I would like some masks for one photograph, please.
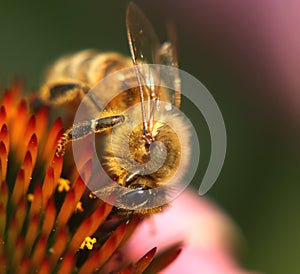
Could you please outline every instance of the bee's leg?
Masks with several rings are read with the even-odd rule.
[[[71,102],[75,100],[76,99],[81,98],[85,95],[87,95],[98,111],[102,110],[98,104],[95,98],[92,93],[88,92],[90,91],[90,86],[86,84],[83,83],[70,80],[63,83],[58,83],[48,84],[43,87],[42,90],[43,97],[49,102],[57,105],[64,104],[67,102]]]
[[[78,140],[92,133],[100,133],[108,129],[110,129],[117,125],[121,123],[125,120],[125,118],[122,114],[118,116],[111,116],[103,118],[94,119],[89,121],[85,121],[81,123],[76,124],[71,128],[65,131],[65,132],[59,140],[57,145],[56,154],[58,156],[63,156],[65,152],[65,147],[68,142]]]

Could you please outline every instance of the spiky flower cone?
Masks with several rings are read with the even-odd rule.
[[[115,217],[111,214],[112,206],[94,197],[87,188],[75,168],[64,163],[64,159],[55,155],[56,144],[63,131],[60,117],[49,127],[49,117],[47,110],[43,108],[34,114],[30,113],[27,103],[24,99],[20,99],[22,95],[22,86],[16,82],[5,94],[0,103],[0,273],[93,273],[97,270],[101,273],[113,272],[124,273],[139,273],[156,271],[163,268],[176,258],[179,252],[179,246],[170,249],[155,259],[156,247],[151,250],[137,262],[125,262],[120,259],[118,264],[110,261],[112,257],[118,256],[118,248],[122,246],[131,235],[141,221],[140,217],[136,216],[126,220]],[[82,166],[84,176],[84,180],[88,180],[91,170],[91,161],[87,160]]]

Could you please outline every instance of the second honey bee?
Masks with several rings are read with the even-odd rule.
[[[163,207],[164,202],[170,183],[180,179],[184,169],[188,163],[189,150],[188,129],[185,120],[171,110],[180,106],[180,82],[179,75],[175,73],[162,80],[170,83],[174,89],[160,88],[160,73],[159,69],[146,72],[140,69],[140,65],[149,64],[158,64],[177,67],[177,60],[174,45],[169,42],[160,44],[151,24],[145,16],[135,4],[130,3],[127,10],[126,23],[131,58],[113,52],[103,53],[92,50],[87,50],[61,58],[49,69],[42,90],[42,99],[49,104],[56,105],[63,105],[67,116],[73,116],[83,97],[88,96],[88,101],[98,113],[94,118],[75,124],[65,131],[58,143],[56,152],[57,156],[63,156],[68,143],[81,139],[92,133],[107,133],[105,137],[101,140],[101,144],[104,148],[101,163],[111,179],[126,190],[122,195],[121,200],[127,201],[134,195],[140,198],[130,202],[129,211],[140,214],[148,214],[160,211]],[[116,96],[102,109],[101,101],[109,95],[110,90],[95,95],[89,92],[97,83],[111,74],[126,68],[131,68],[131,73],[124,74],[121,80],[111,84],[116,85],[122,92]],[[95,191],[97,193],[109,195],[115,191],[112,186]],[[136,104],[140,105],[129,114],[125,111]],[[120,203],[118,207],[126,209],[129,205]],[[165,190],[162,194],[155,190],[161,187]],[[113,142],[110,137],[112,128],[114,132]],[[159,80],[153,83],[153,76]],[[180,129],[180,135],[174,128]],[[136,83],[133,88],[131,83]],[[146,191],[149,195],[145,195]]]

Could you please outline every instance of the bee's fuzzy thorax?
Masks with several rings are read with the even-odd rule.
[[[160,168],[150,174],[144,174],[141,180],[145,188],[153,188],[170,183],[173,184],[181,178],[184,172],[189,160],[190,151],[189,146],[189,130],[184,118],[178,114],[170,111],[157,112],[153,128],[153,134],[154,142],[162,143],[165,147],[167,154],[165,159],[152,158],[153,157],[160,157],[163,155],[158,152],[151,156],[152,166],[147,163],[147,158],[144,162],[142,157],[143,153],[144,144],[142,136],[141,112],[137,109],[127,116],[125,122],[119,126],[113,129],[112,134],[107,136],[105,141],[106,153],[103,163],[112,178],[117,178],[119,184],[125,186],[126,184],[125,180],[133,170],[136,170],[135,164],[136,162],[145,169],[141,173],[148,169],[155,168],[155,165],[160,165]],[[164,161],[161,166],[160,161]]]

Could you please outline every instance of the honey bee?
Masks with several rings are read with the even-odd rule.
[[[188,129],[184,120],[172,111],[180,107],[180,80],[179,75],[175,73],[169,76],[167,80],[173,85],[174,89],[160,88],[159,81],[155,83],[151,82],[153,77],[159,76],[159,70],[145,72],[138,66],[146,64],[160,64],[174,67],[178,66],[174,44],[167,42],[161,44],[151,24],[143,13],[134,3],[130,3],[127,9],[126,20],[127,32],[131,58],[113,52],[103,53],[93,50],[85,50],[75,54],[63,57],[57,61],[48,71],[42,90],[42,99],[52,105],[63,105],[67,115],[72,116],[84,97],[88,97],[88,101],[97,112],[95,118],[80,122],[67,129],[58,142],[56,152],[57,156],[64,156],[67,143],[82,139],[93,133],[105,133],[100,142],[104,148],[101,163],[111,179],[125,190],[119,198],[123,201],[117,205],[120,211],[129,211],[139,214],[151,214],[162,210],[166,193],[171,180],[179,180],[183,172],[178,170],[181,164],[181,169],[186,166],[189,153],[188,138]],[[120,90],[125,90],[116,96],[107,104],[103,110],[99,103],[110,91],[95,95],[89,92],[97,83],[111,74],[126,68],[131,68],[131,73],[123,74],[123,79],[112,85],[118,85]],[[111,195],[114,191],[114,186],[108,186],[93,192],[97,195]],[[125,111],[136,104],[140,105],[129,114]],[[164,192],[156,190],[163,186]],[[112,129],[115,138],[111,141]],[[175,129],[180,128],[180,135]],[[128,202],[133,196],[133,200]]]

